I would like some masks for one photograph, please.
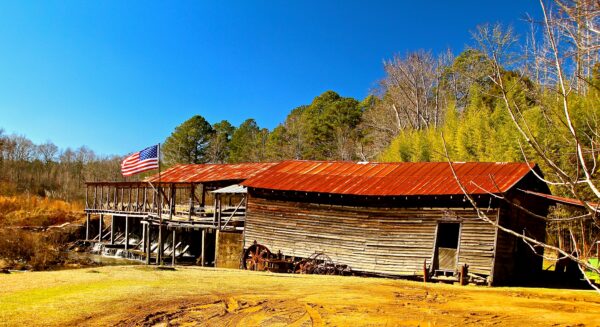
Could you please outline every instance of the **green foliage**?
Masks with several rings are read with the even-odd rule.
[[[164,156],[164,160],[167,165],[178,164],[191,164],[204,163],[210,160],[207,154],[210,141],[214,133],[212,126],[200,115],[195,115],[180,125],[176,127],[174,131],[165,141],[162,150]]]
[[[254,119],[246,119],[235,131],[232,136],[229,148],[229,162],[233,163],[248,162],[257,162],[266,160],[264,151],[268,130],[263,129],[261,130]]]
[[[222,120],[221,122],[213,124],[212,129],[213,127],[214,132],[210,140],[209,145],[209,161],[213,163],[224,163],[228,161],[229,151],[229,147],[232,136],[235,131],[235,127],[226,120]]]
[[[423,130],[404,130],[392,142],[389,148],[384,151],[379,159],[383,161],[447,161],[444,152],[443,134],[450,158],[456,161],[523,161],[519,145],[520,137],[509,115],[500,98],[493,97],[481,90],[480,86],[474,84],[471,88],[468,106],[460,113],[452,103],[448,106],[444,125],[438,128],[431,128]],[[528,103],[524,96],[525,92],[515,80],[508,80],[514,90],[509,96],[512,101],[522,104],[522,108],[529,110]]]
[[[356,135],[355,129],[361,121],[362,109],[359,102],[352,98],[345,98],[332,91],[327,91],[314,99],[312,103],[302,112],[302,121],[305,122],[304,135],[307,145],[304,149],[302,156],[305,159],[315,159],[319,160],[332,159],[350,160],[354,155],[349,152],[349,148],[353,148],[351,142],[355,139]]]

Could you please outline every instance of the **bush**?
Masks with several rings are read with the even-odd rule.
[[[45,227],[62,224],[66,222],[70,222],[83,221],[83,209],[80,205],[68,203],[64,201],[32,196],[19,195],[21,196],[0,196],[0,227],[9,226],[32,226]]]
[[[51,269],[65,262],[66,258],[66,254],[63,250],[66,244],[65,240],[69,239],[69,233],[64,231],[38,232],[34,232],[15,229],[0,229],[0,259],[4,262],[5,268],[17,269],[44,270]]]

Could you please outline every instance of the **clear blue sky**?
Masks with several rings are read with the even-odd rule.
[[[212,123],[225,119],[237,125],[247,118],[255,118],[260,126],[272,129],[295,107],[310,103],[312,98],[329,89],[344,95],[363,99],[383,75],[382,61],[393,55],[421,48],[439,51],[449,47],[457,54],[471,43],[469,31],[480,23],[497,21],[512,24],[522,33],[528,28],[522,20],[526,12],[539,16],[539,3],[532,0],[495,1],[263,1],[62,1],[1,1],[0,7],[0,126],[8,133],[23,134],[37,143],[50,140],[62,148],[85,145],[102,154],[125,154],[164,140],[176,126],[195,114],[200,114]]]

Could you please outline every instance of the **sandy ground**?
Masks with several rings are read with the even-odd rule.
[[[185,326],[198,325],[221,326],[401,326],[600,326],[600,295],[591,291],[514,288],[495,288],[434,284],[375,278],[293,275],[199,268],[179,268],[175,271],[164,271],[142,266],[130,266],[0,275],[0,325],[50,325]]]

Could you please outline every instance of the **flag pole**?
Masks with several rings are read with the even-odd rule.
[[[158,245],[157,264],[162,266],[163,246],[163,239],[162,235],[163,225],[162,211],[163,207],[163,199],[161,195],[161,153],[160,149],[161,145],[158,142],[158,148],[157,152],[158,160],[158,186],[159,208],[158,214],[159,216],[159,226]]]

